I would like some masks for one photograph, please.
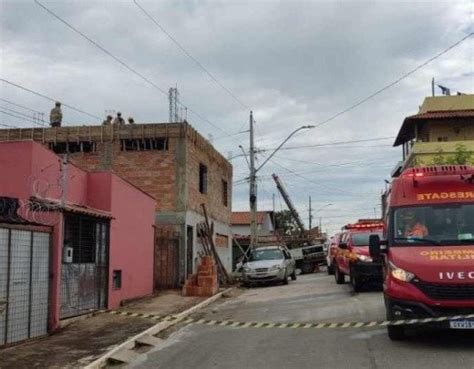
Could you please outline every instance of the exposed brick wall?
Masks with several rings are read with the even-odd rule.
[[[176,168],[175,164],[176,160],[175,154],[178,138],[169,138],[168,151],[121,151],[120,142],[116,141],[96,144],[96,152],[92,153],[77,153],[71,155],[71,159],[80,167],[90,170],[96,170],[111,169],[120,176],[127,180],[144,191],[156,198],[156,207],[157,211],[176,211],[176,200],[177,196],[176,187]]]
[[[188,196],[188,208],[202,214],[201,204],[205,203],[210,217],[225,223],[230,223],[232,196],[232,165],[224,158],[206,141],[199,135],[194,135],[192,131],[188,136],[187,155],[187,174]],[[207,168],[208,177],[207,194],[202,194],[199,190],[199,167],[202,162]],[[222,193],[222,179],[227,182],[228,199],[227,206],[224,205]]]

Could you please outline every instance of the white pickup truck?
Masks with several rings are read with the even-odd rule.
[[[316,245],[311,245],[295,248],[290,249],[290,253],[291,253],[296,262],[296,267],[301,270],[302,274],[309,273],[313,272],[317,265],[326,265],[326,259],[325,244],[318,244]]]

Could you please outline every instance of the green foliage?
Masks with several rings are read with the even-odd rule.
[[[444,151],[440,148],[441,149],[438,149],[436,154],[434,155],[432,164],[435,165],[442,165],[446,163],[446,159],[444,154],[443,156]]]
[[[447,164],[467,165],[466,164],[472,163],[472,151],[468,151],[465,145],[461,144],[457,144],[459,145],[456,145],[456,149],[454,155],[449,158],[448,157]]]
[[[297,225],[294,220],[289,210],[282,210],[284,211],[275,212],[275,229],[286,235],[291,235],[297,233],[298,229]]]

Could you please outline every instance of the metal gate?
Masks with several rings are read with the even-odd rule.
[[[0,346],[47,334],[48,326],[50,251],[50,234],[47,232],[32,230],[26,226],[21,228],[0,226]]]
[[[179,233],[157,230],[155,236],[155,271],[154,276],[156,289],[167,289],[178,288],[180,287],[179,278]]]
[[[64,249],[68,249],[72,255],[68,260],[63,254],[61,273],[61,304],[60,315],[61,319],[87,313],[91,311],[105,308],[107,301],[108,277],[109,221],[85,215],[68,214],[65,216],[64,235]]]

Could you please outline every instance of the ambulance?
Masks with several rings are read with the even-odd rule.
[[[387,320],[397,320],[452,316],[452,318],[432,324],[437,327],[451,329],[474,329],[474,319],[460,318],[455,316],[466,316],[474,313],[474,166],[447,166],[422,167],[406,169],[399,177],[394,179],[386,195],[384,241],[377,234],[370,237],[370,254],[373,260],[382,262],[384,270],[384,295]],[[401,340],[405,338],[407,325],[388,325],[388,334],[391,340]]]

